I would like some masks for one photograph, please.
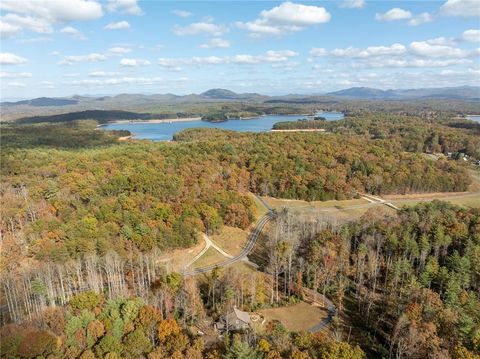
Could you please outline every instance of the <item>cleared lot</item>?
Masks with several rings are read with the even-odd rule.
[[[304,302],[293,305],[284,307],[265,309],[260,310],[257,312],[265,317],[265,323],[272,320],[277,320],[281,322],[288,331],[298,332],[296,331],[306,331],[318,324],[325,318],[327,317],[327,312],[317,307]]]

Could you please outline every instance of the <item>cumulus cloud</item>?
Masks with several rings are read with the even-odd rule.
[[[433,21],[433,17],[430,13],[426,12],[420,14],[419,15],[414,17],[415,18],[410,19],[409,24],[413,26],[416,26]]]
[[[173,14],[180,17],[185,18],[192,16],[193,14],[190,12],[189,11],[176,9],[177,10],[172,11]]]
[[[117,46],[119,47],[114,47],[110,48],[107,50],[107,54],[112,55],[120,55],[132,52],[130,48],[121,47]]]
[[[47,19],[53,22],[84,21],[99,19],[103,14],[102,8],[99,2],[88,0],[45,0],[41,1],[33,0],[24,0],[20,1],[16,0],[3,0],[0,4],[0,9],[21,14],[27,14],[38,17],[38,18]]]
[[[199,66],[206,65],[221,65],[225,64],[246,65],[255,65],[268,63],[273,64],[285,62],[294,57],[298,56],[298,53],[290,50],[275,51],[271,50],[259,55],[243,54],[239,54],[231,56],[214,56],[200,57],[196,56],[185,59],[165,58],[161,58],[158,60],[158,64],[163,67],[172,70],[180,70],[182,65],[195,65]]]
[[[281,35],[293,32],[300,31],[309,26],[317,25],[328,22],[331,18],[330,13],[323,7],[298,4],[290,2],[285,2],[269,10],[263,10],[257,19],[251,22],[236,22],[236,27],[249,31],[251,36],[255,37],[269,35]]]
[[[68,26],[61,29],[60,32],[65,34],[71,37],[76,39],[85,40],[86,38],[79,30],[71,26]]]
[[[226,32],[227,28],[222,25],[218,25],[211,22],[199,22],[197,23],[193,23],[184,27],[177,25],[174,26],[173,30],[176,35],[183,36],[202,34],[208,34],[214,36],[219,36]]]
[[[120,65],[126,67],[131,67],[146,66],[151,64],[150,61],[141,59],[128,58],[124,58],[120,60]]]
[[[1,73],[0,71],[0,78],[5,78],[9,79],[14,78],[12,79],[19,78],[28,78],[32,77],[32,73],[28,72],[21,72],[17,73],[11,72],[6,72],[2,71]]]
[[[21,27],[10,23],[5,22],[1,20],[0,21],[0,36],[3,40],[4,39],[12,37],[16,35],[21,31]]]
[[[158,65],[166,69],[173,71],[181,71],[181,60],[174,59],[168,58],[159,58],[157,64],[158,62]]]
[[[433,59],[384,59],[381,61],[371,61],[367,63],[357,63],[353,64],[352,68],[426,68],[445,67],[458,65],[462,65],[472,63],[472,60],[466,59],[435,60]]]
[[[416,42],[412,42],[409,46],[412,53],[419,56],[429,57],[460,58],[464,58],[469,56],[469,52],[461,49],[443,45],[433,45],[425,41],[420,41]]]
[[[221,38],[214,38],[207,42],[199,46],[202,48],[208,49],[215,48],[229,48],[231,44],[230,43],[229,41]]]
[[[58,62],[59,65],[71,65],[78,62],[94,62],[105,61],[107,58],[107,56],[103,54],[97,53],[90,53],[92,54],[82,55],[67,56]]]
[[[121,77],[117,78],[92,79],[76,80],[63,83],[65,84],[77,86],[91,86],[93,87],[109,85],[108,86],[127,84],[137,84],[146,85],[155,84],[164,80],[160,77]]]
[[[437,38],[435,38],[427,40],[425,42],[430,45],[442,45],[451,46],[455,45],[455,41],[453,38],[439,37]]]
[[[406,20],[411,18],[412,16],[411,12],[400,8],[393,8],[382,14],[380,13],[376,13],[375,19],[381,21],[391,21]]]
[[[355,48],[351,47],[343,48],[338,48],[334,49],[329,52],[322,48],[313,48],[310,52],[311,55],[316,57],[329,55],[335,57],[341,57],[364,58],[377,57],[381,56],[390,55],[400,55],[406,53],[407,49],[404,45],[397,43],[387,46],[371,46],[364,49]]]
[[[26,84],[21,82],[15,81],[11,81],[6,83],[6,86],[11,87],[23,88],[26,87]]]
[[[447,16],[468,17],[480,17],[480,8],[478,0],[448,0],[442,5],[440,9],[440,13]]]
[[[325,56],[327,54],[327,50],[323,48],[312,48],[310,51],[310,55],[314,56],[315,57]]]
[[[366,1],[364,0],[345,0],[341,2],[340,7],[345,8],[362,8],[366,5]]]
[[[471,29],[463,32],[461,39],[464,41],[471,42],[480,42],[480,30],[476,29]]]
[[[112,22],[108,24],[104,27],[104,29],[111,30],[119,30],[126,29],[130,28],[130,24],[126,21],[121,21],[119,22]]]
[[[25,58],[12,53],[5,52],[1,52],[0,55],[0,64],[3,65],[17,65],[24,64],[29,61]]]
[[[96,71],[94,71],[88,73],[88,76],[93,77],[112,77],[120,75],[120,73],[118,72],[97,71]]]
[[[108,2],[106,6],[108,11],[114,12],[127,13],[133,15],[142,15],[143,13],[142,9],[139,7],[138,2],[137,0],[108,0]]]
[[[34,32],[46,34],[52,32],[52,23],[47,19],[37,18],[30,16],[19,15],[13,13],[9,13],[1,17],[1,22],[6,25],[10,27],[10,32],[12,27],[13,27],[16,34],[23,29],[27,29]]]
[[[99,2],[90,0],[45,0],[41,1],[33,0],[2,0],[0,3],[0,9],[7,13],[1,18],[3,37],[13,36],[24,29],[39,33],[52,33],[54,24],[74,21],[88,21],[95,20],[103,16],[102,6]]]

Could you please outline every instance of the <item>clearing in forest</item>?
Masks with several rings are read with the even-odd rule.
[[[323,319],[327,317],[327,312],[320,308],[302,301],[297,304],[283,307],[264,309],[258,311],[265,319],[265,325],[268,321],[277,320],[283,324],[287,330],[292,332],[307,331],[316,325],[320,323]]]

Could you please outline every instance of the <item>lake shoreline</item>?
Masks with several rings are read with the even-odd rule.
[[[236,118],[232,118],[226,121],[216,122],[203,120],[199,117],[141,120],[120,120],[108,122],[98,126],[99,130],[128,130],[134,136],[127,139],[162,141],[162,142],[172,140],[175,133],[191,128],[211,128],[243,132],[265,132],[269,133],[280,132],[308,132],[327,133],[320,128],[292,129],[273,129],[274,125],[279,122],[296,121],[306,117],[311,118],[313,116],[306,114],[272,115],[272,114],[250,117]],[[343,118],[342,113],[328,112],[314,114],[317,116],[324,116],[329,121],[335,121]]]
[[[197,121],[201,120],[201,117],[190,117],[188,118],[176,118],[162,119],[140,120],[120,120],[110,121],[106,123],[102,124],[101,124],[97,127],[102,127],[111,124],[140,124],[161,123],[180,122],[184,122]]]

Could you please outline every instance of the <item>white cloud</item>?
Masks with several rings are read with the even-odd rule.
[[[370,61],[367,63],[359,63],[353,64],[352,68],[425,68],[446,67],[451,66],[462,65],[472,63],[472,61],[467,59],[434,60],[430,59],[385,59],[381,61]]]
[[[192,16],[193,14],[190,12],[189,11],[176,9],[177,10],[172,11],[173,14],[180,17],[185,18]]]
[[[107,54],[112,55],[120,55],[132,52],[130,48],[121,47],[117,46],[119,47],[114,47],[110,48],[107,50]]]
[[[0,78],[28,78],[32,77],[32,74],[29,72],[22,72],[18,73],[10,72],[6,72],[2,71],[1,73],[0,71]]]
[[[280,5],[269,10],[265,10],[261,12],[260,17],[267,20],[269,22],[275,24],[286,24],[296,26],[304,26],[315,25],[327,22],[330,20],[331,16],[324,7],[310,6],[289,2],[285,2]]]
[[[302,30],[307,27],[328,22],[331,17],[330,13],[323,7],[303,5],[290,2],[285,2],[269,10],[263,10],[257,19],[251,22],[236,22],[236,26],[240,28],[249,31],[253,37],[268,35],[281,35]]]
[[[108,0],[107,6],[107,10],[110,11],[116,12],[127,13],[133,15],[142,15],[143,13],[142,9],[139,7],[138,2],[137,0]]]
[[[340,5],[340,7],[347,8],[362,8],[366,5],[366,1],[364,0],[344,0]]]
[[[121,21],[119,22],[112,22],[108,24],[104,27],[104,29],[111,30],[119,30],[126,29],[130,28],[130,24],[126,21]]]
[[[405,46],[401,44],[397,43],[394,44],[390,46],[376,46],[368,47],[364,50],[363,50],[358,53],[358,57],[363,57],[361,58],[370,57],[388,55],[399,55],[403,54],[407,51]]]
[[[82,55],[67,56],[57,63],[60,65],[72,65],[73,63],[80,62],[94,62],[105,61],[107,58],[107,56],[103,54],[97,53],[90,53],[92,54]]]
[[[66,34],[71,37],[76,39],[85,40],[86,38],[79,30],[71,26],[68,26],[61,29],[60,32]]]
[[[463,32],[462,37],[461,37],[463,41],[472,42],[480,42],[480,30],[476,29],[471,29]]]
[[[53,22],[84,21],[94,20],[100,18],[103,14],[102,8],[100,2],[89,0],[45,0],[41,1],[35,0],[24,0],[20,1],[16,0],[3,0],[0,4],[0,9],[22,14],[29,14],[36,17],[49,20]]]
[[[448,0],[441,6],[440,11],[441,14],[449,16],[468,17],[480,17],[480,5],[478,0]]]
[[[30,16],[24,16],[12,13],[9,13],[4,16],[0,17],[2,22],[15,27],[19,29],[17,32],[23,29],[28,29],[34,32],[40,33],[44,33],[44,34],[52,32],[52,23],[49,19],[37,18]]]
[[[112,77],[120,75],[120,73],[119,72],[115,72],[97,71],[93,71],[88,74],[88,76],[93,77]]]
[[[419,42],[412,42],[409,47],[412,53],[419,56],[428,57],[433,57],[456,58],[463,58],[469,56],[467,51],[449,46],[441,45],[432,45],[425,41],[421,41]]]
[[[16,55],[12,53],[5,52],[1,52],[0,55],[0,65],[19,65],[28,62],[26,58]]]
[[[430,39],[425,41],[427,44],[432,45],[440,45],[453,46],[455,43],[454,39],[450,38],[440,37],[432,39]]]
[[[224,39],[220,38],[214,38],[207,42],[199,46],[202,48],[208,49],[215,48],[227,48],[231,46],[230,42]]]
[[[396,43],[389,46],[374,46],[368,47],[364,49],[360,49],[351,47],[345,48],[338,48],[331,51],[328,54],[335,57],[344,57],[365,58],[376,57],[388,55],[400,55],[406,53],[407,49],[403,44]],[[313,48],[310,52],[312,56],[322,56],[327,55],[327,52],[322,49],[317,49]]]
[[[26,84],[21,82],[15,81],[10,81],[12,82],[8,82],[5,84],[9,87],[13,87],[22,88],[26,87]]]
[[[413,18],[409,21],[409,24],[413,26],[416,26],[433,21],[433,17],[430,13],[426,12],[424,12]]]
[[[173,70],[181,70],[181,65],[195,65],[199,66],[204,65],[220,65],[224,64],[247,65],[254,65],[268,63],[272,64],[285,62],[294,57],[298,56],[298,53],[290,50],[273,51],[271,50],[259,55],[242,54],[220,57],[216,56],[200,57],[196,56],[191,58],[185,59],[161,58],[158,60],[158,64],[163,67]]]
[[[76,80],[63,83],[65,84],[77,86],[90,86],[94,87],[101,86],[109,86],[127,84],[137,84],[146,85],[155,84],[164,80],[159,77],[120,77],[118,78],[94,79],[90,79]]]
[[[16,35],[21,31],[21,27],[13,24],[7,23],[1,20],[0,21],[0,36],[3,40],[4,39],[12,37]]]
[[[173,29],[174,33],[180,36],[194,35],[201,34],[209,34],[213,36],[219,36],[226,32],[227,28],[223,25],[219,25],[209,22],[200,22],[196,23],[193,23],[189,25],[183,27],[176,24]]]
[[[325,56],[327,53],[326,49],[322,48],[312,48],[310,51],[310,55],[314,56],[315,57]]]
[[[157,64],[158,62],[158,65],[166,69],[173,71],[181,71],[181,66],[180,68],[181,63],[181,60],[166,58],[159,58]]]
[[[412,16],[411,12],[400,8],[393,8],[383,14],[377,13],[375,17],[376,20],[385,21],[391,21],[406,20],[411,18]]]
[[[150,61],[141,59],[126,58],[122,58],[120,62],[120,65],[125,67],[129,67],[146,66],[151,64]]]
[[[61,24],[72,21],[86,21],[95,20],[103,16],[103,12],[101,4],[94,0],[24,0],[20,1],[16,0],[2,0],[0,3],[0,9],[7,14],[1,17],[1,23],[2,37],[9,37],[17,34],[24,29],[39,33],[52,33],[54,24]]]

